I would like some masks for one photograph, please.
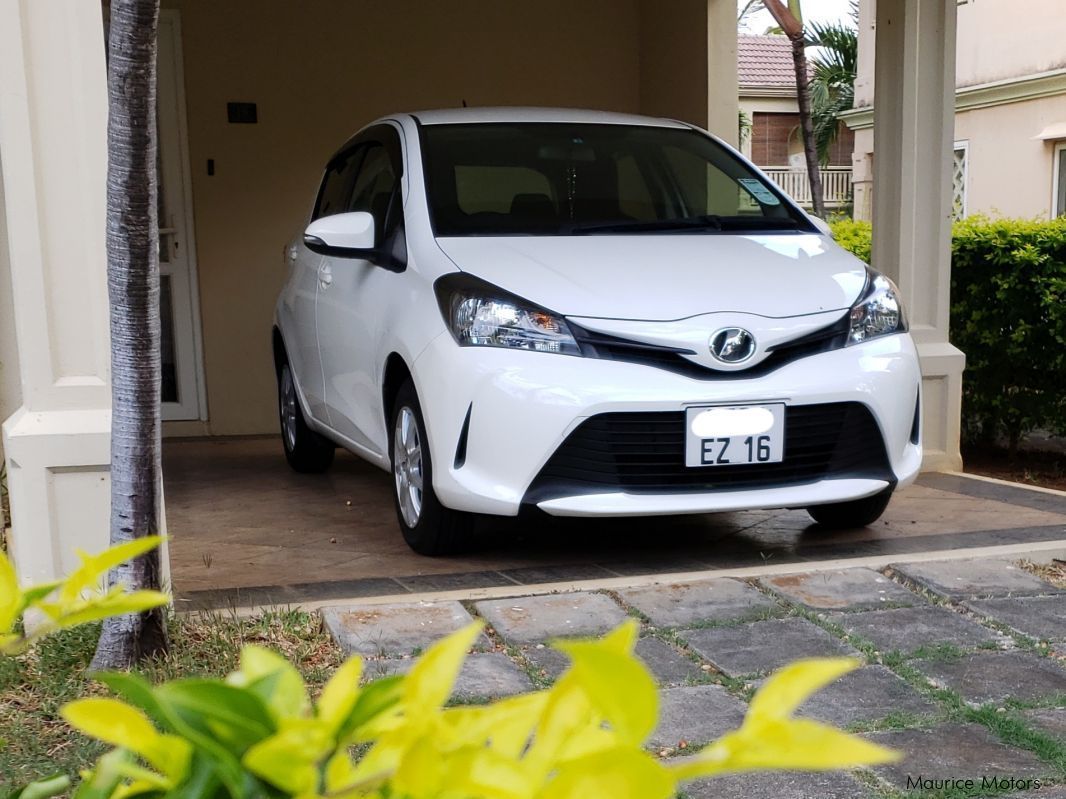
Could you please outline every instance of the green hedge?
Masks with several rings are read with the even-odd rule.
[[[1066,435],[1066,217],[1048,221],[972,217],[954,224],[952,249],[950,341],[967,355],[963,394],[963,435],[969,440],[990,440],[1000,435],[1008,436],[1013,450],[1021,437],[1037,427]],[[868,262],[870,254],[870,224],[841,219],[831,225],[837,242]]]

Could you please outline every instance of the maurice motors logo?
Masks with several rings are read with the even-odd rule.
[[[983,791],[1018,791],[1037,790],[1042,787],[1043,781],[1039,779],[996,776],[989,775],[971,778],[944,778],[930,777],[921,774],[917,775],[908,775],[906,786],[908,790],[913,790],[971,792],[979,788]]]

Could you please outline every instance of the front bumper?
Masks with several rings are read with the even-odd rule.
[[[921,440],[911,441],[920,373],[916,351],[909,334],[895,335],[803,358],[755,379],[701,380],[652,367],[623,362],[483,347],[458,347],[448,334],[441,334],[417,359],[412,370],[423,408],[432,459],[434,488],[442,504],[458,510],[515,516],[525,501],[558,516],[626,516],[808,506],[868,497],[892,485],[905,485],[915,479],[922,459]],[[573,486],[568,492],[530,492],[543,468],[572,432],[590,417],[611,413],[679,412],[692,404],[775,402],[801,406],[837,403],[860,403],[869,413],[883,442],[885,467],[876,473],[833,474],[824,479],[788,480],[701,490],[690,485],[636,490]]]

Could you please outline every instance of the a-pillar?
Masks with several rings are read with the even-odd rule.
[[[3,424],[3,443],[8,475],[13,532],[11,549],[23,580],[48,580],[72,569],[76,546],[93,552],[106,546],[108,537],[110,400],[108,311],[105,262],[106,78],[102,15],[99,0],[0,0],[0,172],[2,176],[2,222],[6,249],[0,254],[11,280],[21,405]]]
[[[923,377],[924,469],[957,471],[962,464],[959,450],[962,378],[966,356],[949,342],[950,244],[952,218],[951,172],[954,120],[956,9],[954,0],[878,0],[876,10],[873,217],[872,266],[892,277],[899,285],[921,358]]]

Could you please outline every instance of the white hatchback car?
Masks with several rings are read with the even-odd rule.
[[[442,110],[387,117],[360,131],[329,160],[307,225],[286,249],[290,272],[276,307],[274,344],[285,455],[297,471],[323,471],[339,445],[393,473],[398,520],[409,546],[425,555],[449,552],[464,540],[472,513],[514,516],[527,506],[558,516],[629,516],[804,507],[817,522],[834,527],[862,526],[880,517],[894,489],[914,480],[921,461],[920,369],[895,286],[834,243],[823,225],[803,212],[751,163],[706,132],[678,121],[574,110],[500,108]]]

